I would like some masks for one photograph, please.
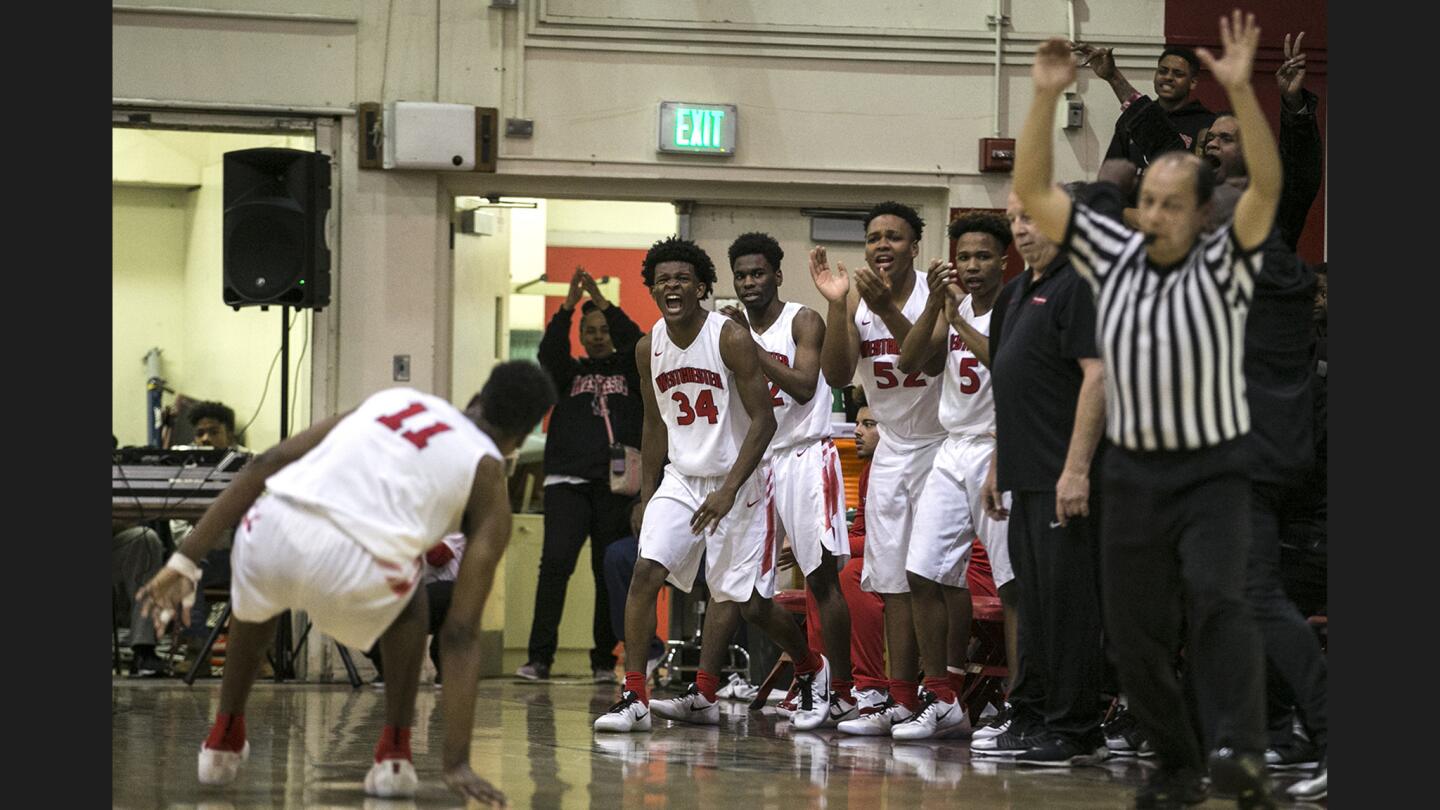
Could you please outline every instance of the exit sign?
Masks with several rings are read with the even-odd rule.
[[[658,151],[674,153],[734,155],[738,118],[735,105],[696,104],[681,102],[662,102],[660,106]]]

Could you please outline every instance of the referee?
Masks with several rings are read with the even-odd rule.
[[[1037,91],[1017,145],[1014,190],[1042,233],[1060,242],[1097,295],[1099,353],[1105,366],[1106,432],[1114,446],[1103,465],[1102,599],[1111,652],[1133,712],[1156,748],[1160,767],[1137,798],[1137,807],[1170,806],[1204,800],[1204,759],[1172,668],[1183,616],[1188,629],[1187,653],[1210,746],[1209,771],[1216,790],[1238,795],[1240,807],[1274,807],[1264,778],[1263,663],[1259,636],[1243,592],[1250,536],[1248,480],[1241,441],[1250,428],[1243,369],[1246,318],[1261,260],[1258,250],[1271,230],[1282,185],[1278,152],[1249,80],[1260,33],[1253,14],[1220,19],[1221,59],[1201,50],[1200,57],[1230,98],[1246,148],[1251,181],[1237,203],[1233,223],[1202,239],[1214,175],[1193,155],[1175,152],[1153,161],[1139,191],[1139,232],[1097,214],[1051,185],[1051,142],[1057,97],[1076,77],[1069,43],[1053,38],[1039,47],[1032,72]]]

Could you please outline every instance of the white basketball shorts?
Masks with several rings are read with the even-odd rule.
[[[703,551],[706,561],[706,582],[715,601],[746,602],[757,591],[765,598],[774,597],[777,555],[777,526],[771,504],[769,468],[763,463],[740,489],[732,507],[713,532],[695,535],[690,528],[691,519],[706,497],[721,486],[725,478],[685,476],[667,464],[662,481],[646,507],[639,539],[639,555],[662,565],[669,571],[668,581],[687,594],[693,586]]]
[[[987,435],[947,436],[934,458],[933,466],[917,505],[905,569],[944,586],[967,588],[966,573],[972,542],[978,534],[991,562],[992,573],[998,587],[1013,578],[1006,546],[1007,522],[993,520],[984,512],[981,492],[995,448],[995,440]]]
[[[823,549],[837,558],[837,571],[848,562],[850,549],[844,516],[846,509],[843,479],[838,451],[830,437],[819,441],[801,444],[776,450],[769,461],[773,480],[774,506],[781,527],[789,539],[796,561],[806,577],[820,567]]]
[[[286,610],[304,610],[317,628],[350,648],[368,650],[410,602],[421,573],[420,557],[404,567],[379,560],[334,525],[324,514],[272,493],[258,499],[237,528],[232,553],[231,606],[233,615],[244,622],[262,623]]]
[[[871,462],[866,510],[866,534],[864,563],[861,574],[861,589],[882,594],[910,592],[905,569],[915,509],[943,438],[917,447],[899,447],[891,443],[882,432]]]

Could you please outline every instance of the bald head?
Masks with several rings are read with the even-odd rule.
[[[1148,257],[1156,264],[1169,265],[1184,258],[1206,225],[1214,189],[1214,174],[1200,158],[1188,152],[1167,152],[1151,163],[1142,182],[1137,201],[1138,228],[1146,235]]]

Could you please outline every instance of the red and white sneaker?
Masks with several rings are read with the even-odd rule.
[[[372,796],[386,798],[413,798],[418,790],[418,776],[411,760],[403,758],[394,758],[375,762],[365,778],[364,782],[365,794]]]
[[[198,781],[203,785],[216,786],[227,785],[234,781],[243,762],[249,758],[250,746],[247,740],[239,752],[209,748],[202,745],[198,761]]]

